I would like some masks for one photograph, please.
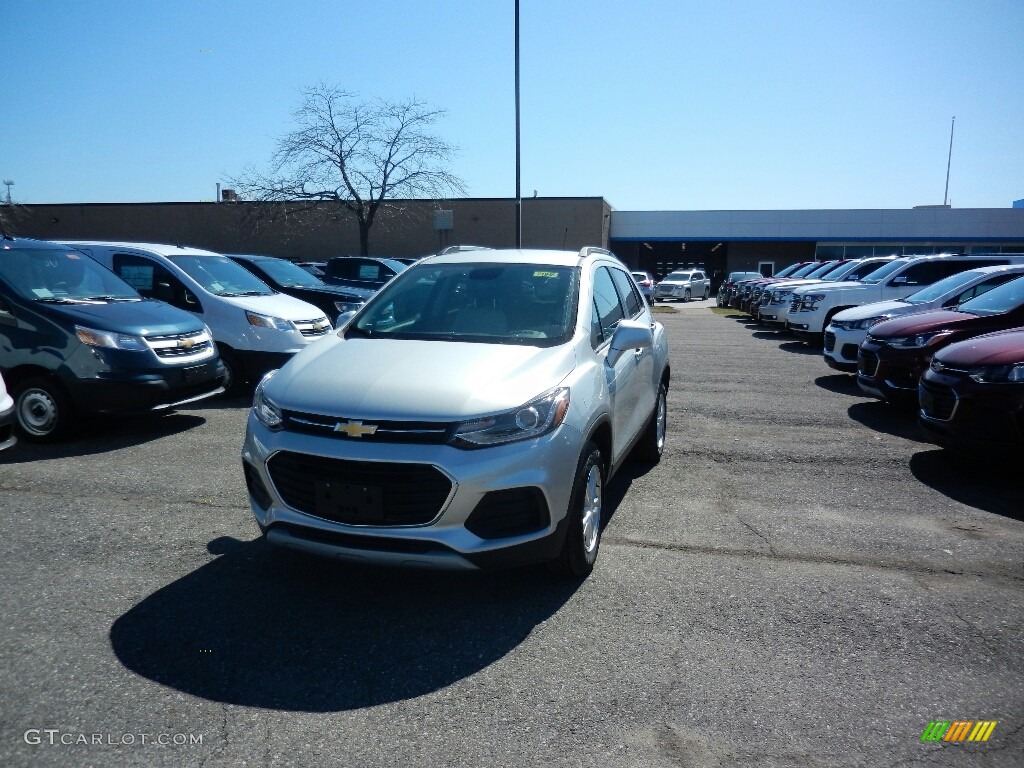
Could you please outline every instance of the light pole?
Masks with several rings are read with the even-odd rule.
[[[14,185],[14,182],[11,180],[4,180],[2,183],[7,186],[6,201],[7,206],[12,204],[12,200],[10,191],[10,187]]]
[[[955,116],[952,117],[949,150],[947,162],[947,167],[946,182],[944,196],[944,201],[943,206],[948,205],[948,192],[951,160],[951,156],[953,141],[953,133],[955,125]]]
[[[522,245],[522,209],[521,186],[521,160],[520,137],[520,85],[519,42],[519,0],[515,0],[515,42],[514,47],[515,69],[515,131],[516,153],[516,212],[515,216],[516,222],[516,248],[520,249]]]

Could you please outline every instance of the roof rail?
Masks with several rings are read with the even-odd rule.
[[[587,257],[591,254],[596,253],[610,256],[614,256],[609,250],[594,246],[585,246],[580,249],[578,256],[582,259]]]
[[[443,255],[451,253],[467,251],[486,250],[494,250],[492,247],[475,245],[452,245],[444,248],[437,253],[437,255]]]

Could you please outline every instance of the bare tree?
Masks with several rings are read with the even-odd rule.
[[[382,206],[390,199],[413,198],[438,199],[466,193],[463,181],[446,169],[458,149],[429,130],[444,113],[415,98],[395,103],[379,99],[365,102],[338,87],[323,84],[303,90],[301,103],[294,113],[296,128],[279,140],[268,175],[248,167],[241,177],[230,182],[240,190],[244,199],[279,204],[268,209],[274,220],[339,204],[354,215],[358,223],[362,255],[369,254],[369,233]]]

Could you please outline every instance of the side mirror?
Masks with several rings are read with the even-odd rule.
[[[614,367],[622,356],[631,350],[648,349],[653,346],[653,331],[649,325],[634,320],[622,320],[618,324],[611,340],[610,348],[607,355],[607,364]]]
[[[356,313],[355,311],[346,311],[339,314],[335,322],[335,329],[339,331],[344,331]]]
[[[16,326],[17,325],[17,321],[13,314],[12,309],[5,299],[0,296],[0,324]]]
[[[186,288],[184,291],[184,304],[189,307],[194,307],[201,311],[201,305],[198,299],[191,291]]]

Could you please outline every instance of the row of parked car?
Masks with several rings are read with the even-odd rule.
[[[338,258],[328,261],[329,280],[322,280],[285,259],[252,255],[226,255],[179,245],[85,241],[48,242],[5,236],[0,242],[0,376],[5,382],[0,392],[0,450],[14,443],[14,429],[29,440],[44,442],[63,438],[78,425],[78,416],[87,413],[140,413],[164,411],[226,392],[243,392],[263,376],[329,333],[407,264],[385,259]]]
[[[771,278],[734,273],[722,284],[717,303],[744,311],[760,323],[787,329],[808,343],[822,345],[824,361],[830,368],[854,374],[862,392],[894,405],[917,408],[922,429],[937,443],[971,453],[1024,453],[1024,254],[947,254],[900,258],[877,258],[794,264]]]

